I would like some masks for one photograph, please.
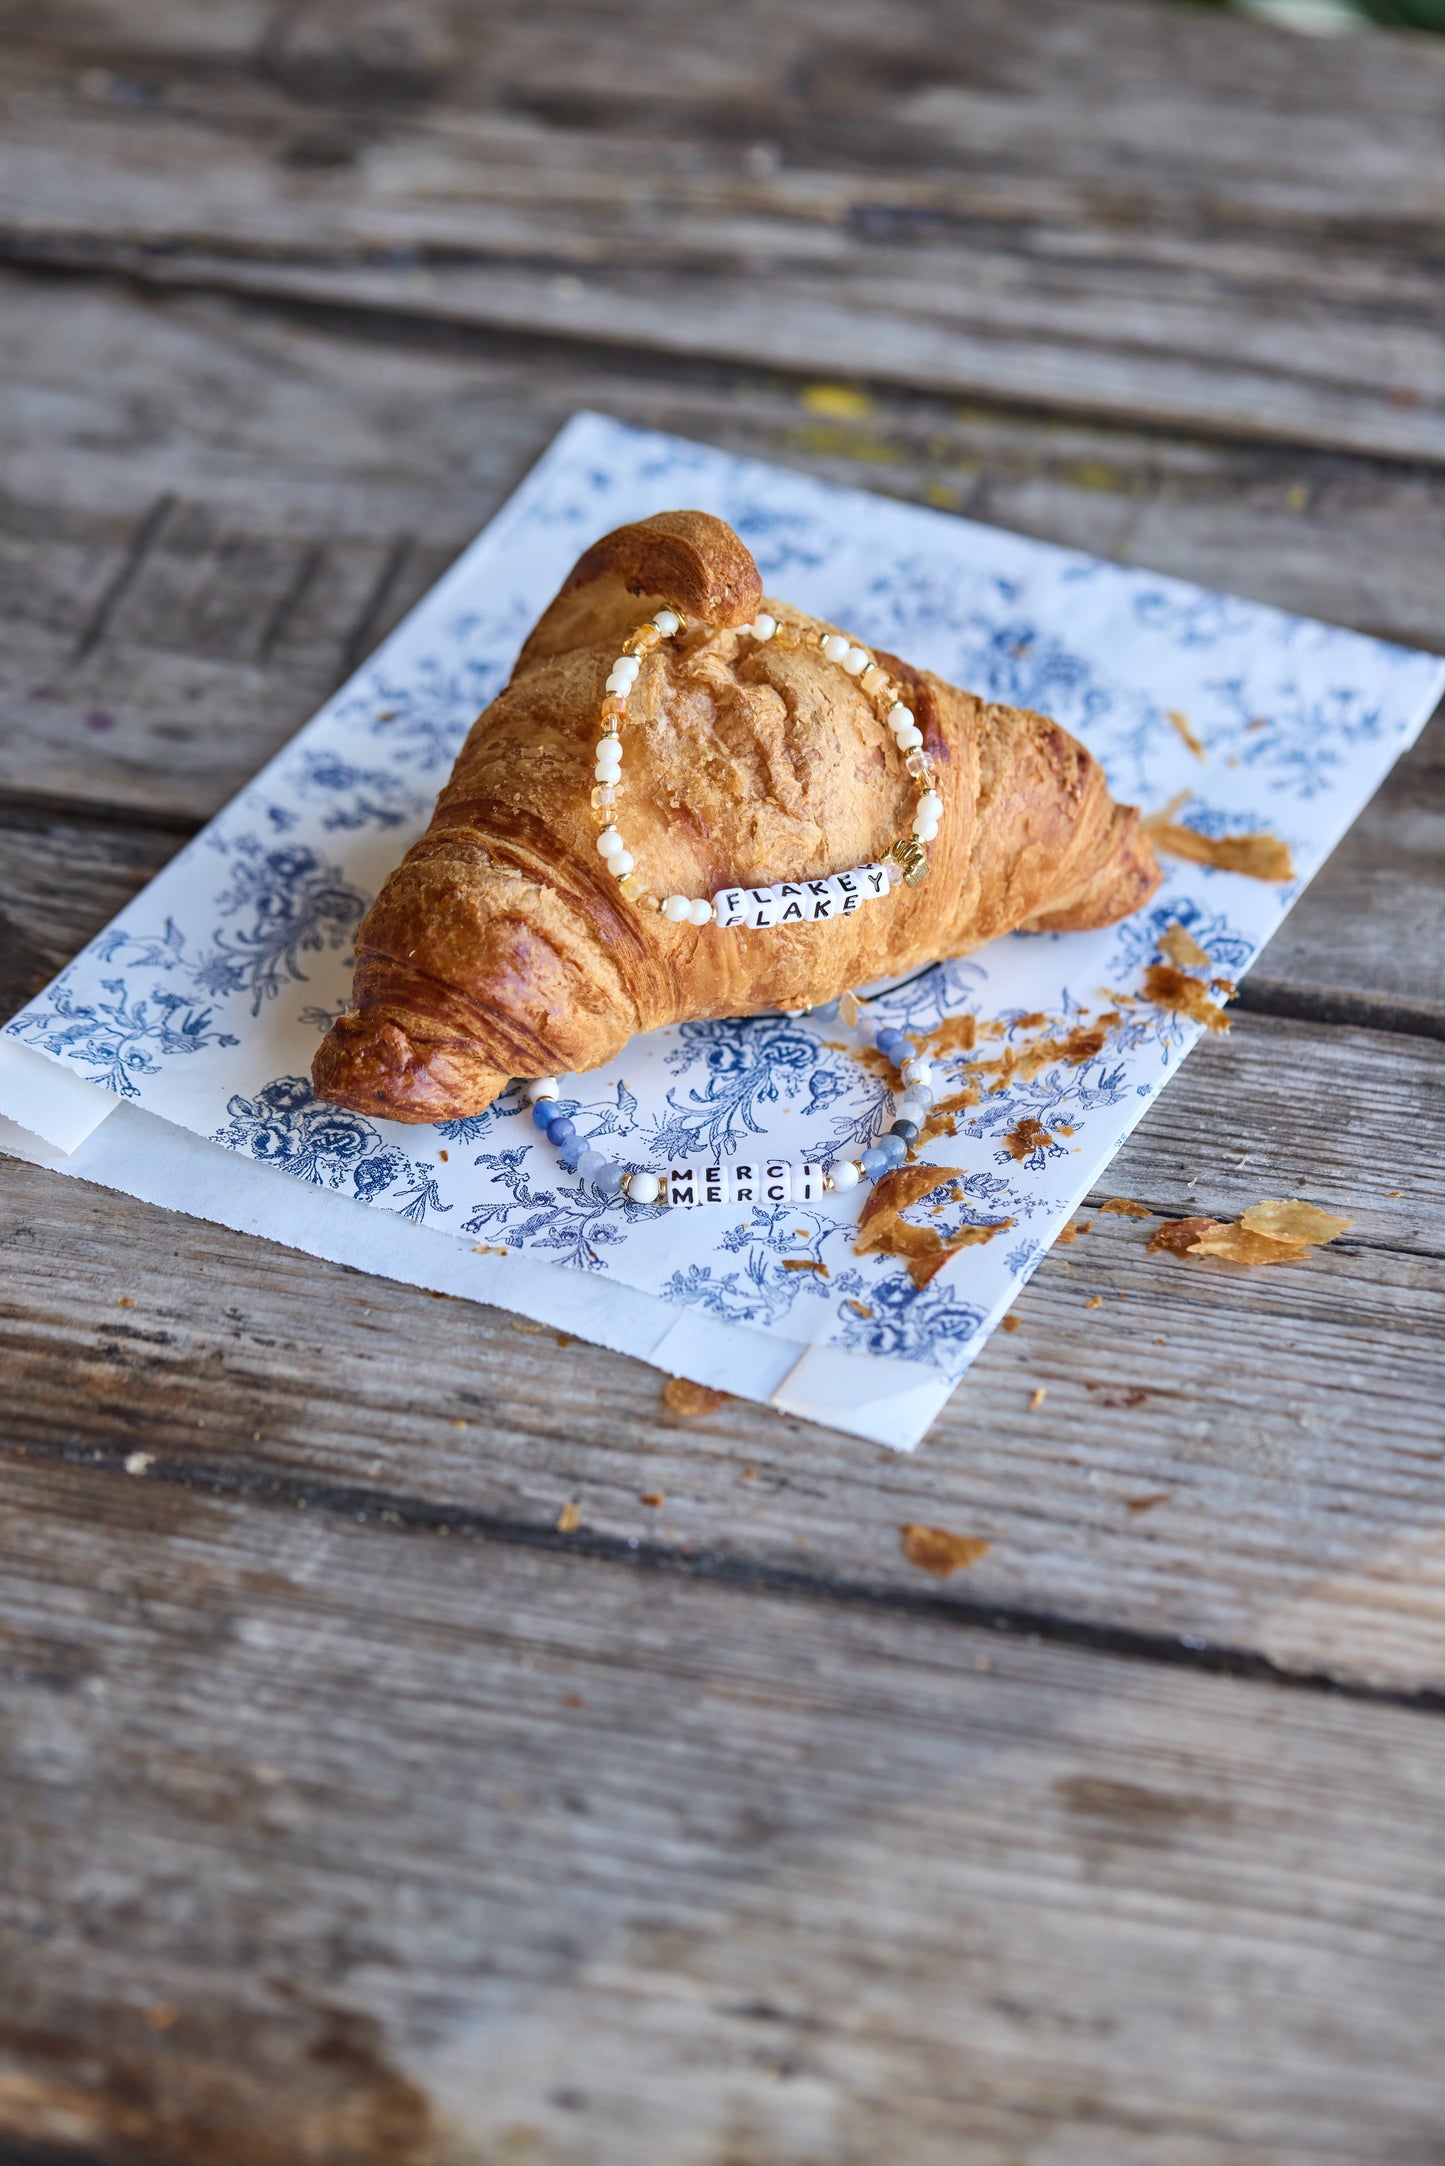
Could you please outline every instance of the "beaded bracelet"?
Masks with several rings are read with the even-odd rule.
[[[621,1197],[638,1204],[693,1207],[707,1203],[778,1203],[811,1201],[821,1194],[850,1190],[862,1180],[875,1180],[904,1162],[934,1102],[929,1061],[912,1053],[910,1041],[896,1027],[886,1026],[876,1033],[875,1044],[898,1068],[904,1086],[890,1129],[856,1159],[836,1160],[825,1169],[813,1163],[774,1159],[756,1163],[687,1161],[656,1170],[629,1170],[593,1147],[583,1146],[572,1119],[551,1109],[562,1093],[556,1077],[526,1083],[534,1123],[558,1150],[564,1166],[588,1181],[605,1200]]]
[[[657,911],[670,922],[752,929],[819,921],[850,914],[864,900],[889,894],[895,868],[909,885],[918,885],[928,871],[927,846],[937,835],[944,805],[912,710],[871,652],[841,634],[807,630],[824,656],[858,681],[891,734],[918,792],[911,832],[895,841],[880,863],[854,868],[817,880],[784,883],[755,889],[725,888],[709,899],[676,894],[661,898],[649,892],[615,822],[614,811],[621,782],[621,728],[643,662],[665,639],[681,637],[687,627],[681,611],[665,606],[630,634],[607,677],[601,708],[601,737],[596,748],[591,808],[603,825],[596,846],[624,895],[640,908]],[[777,636],[795,645],[803,633],[763,611],[740,631],[762,645]]]

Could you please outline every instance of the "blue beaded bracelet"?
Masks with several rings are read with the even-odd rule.
[[[723,1163],[685,1162],[659,1169],[632,1170],[582,1142],[571,1118],[552,1110],[562,1087],[555,1077],[525,1083],[532,1104],[532,1121],[559,1153],[562,1163],[608,1200],[621,1196],[634,1203],[691,1206],[707,1202],[780,1202],[812,1200],[817,1194],[847,1191],[863,1180],[874,1181],[905,1162],[934,1102],[929,1061],[914,1052],[911,1040],[897,1026],[885,1025],[876,1032],[874,1044],[898,1068],[904,1088],[889,1129],[855,1159],[839,1159],[826,1168],[784,1160]]]

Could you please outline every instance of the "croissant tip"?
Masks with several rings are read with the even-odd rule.
[[[462,1051],[418,1043],[396,1019],[362,1013],[340,1017],[318,1050],[312,1065],[312,1083],[318,1097],[366,1116],[424,1125],[483,1112],[504,1087],[508,1078]]]

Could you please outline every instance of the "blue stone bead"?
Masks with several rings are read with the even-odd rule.
[[[608,1162],[600,1151],[590,1146],[580,1153],[577,1163],[577,1170],[584,1179],[591,1180]]]
[[[559,1160],[566,1171],[573,1172],[577,1170],[582,1148],[580,1138],[575,1135],[559,1148]]]
[[[875,1180],[888,1170],[891,1162],[888,1154],[879,1147],[875,1146],[867,1149],[862,1153],[859,1163],[865,1177]]]
[[[607,1199],[620,1194],[624,1169],[620,1164],[613,1162],[604,1162],[603,1167],[591,1176],[593,1186]]]
[[[910,1120],[900,1118],[891,1125],[890,1134],[901,1139],[906,1146],[911,1146],[917,1139],[920,1133],[919,1125]]]
[[[880,1137],[876,1148],[885,1154],[891,1167],[902,1164],[907,1157],[907,1145],[902,1137],[890,1132]]]
[[[534,1124],[545,1133],[549,1125],[557,1116],[554,1100],[539,1100],[532,1105],[531,1116]]]
[[[556,1115],[547,1126],[546,1133],[549,1142],[559,1147],[563,1146],[576,1136],[575,1125],[570,1118],[563,1115]]]
[[[884,1026],[876,1034],[875,1042],[878,1048],[890,1058],[907,1043],[903,1033],[895,1026]]]

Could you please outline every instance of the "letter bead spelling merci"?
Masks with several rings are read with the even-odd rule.
[[[631,634],[606,678],[590,803],[602,826],[596,846],[626,899],[674,924],[752,930],[826,922],[890,895],[895,875],[916,886],[928,873],[927,848],[938,832],[944,806],[912,711],[870,651],[841,634],[789,625],[762,611],[741,633],[762,645],[778,634],[815,641],[825,658],[856,679],[886,726],[918,791],[911,833],[898,839],[878,862],[826,876],[753,888],[727,887],[709,899],[650,894],[614,820],[622,766],[621,726],[643,663],[664,641],[680,638],[687,628],[681,611],[664,607]],[[533,1121],[572,1169],[606,1200],[622,1198],[639,1205],[768,1204],[807,1201],[875,1179],[903,1163],[934,1103],[930,1067],[899,1029],[887,1025],[876,1034],[876,1045],[897,1066],[904,1088],[891,1127],[855,1159],[841,1159],[827,1166],[781,1159],[730,1163],[688,1160],[656,1169],[630,1169],[582,1142],[572,1120],[554,1110],[562,1088],[555,1077],[527,1083]]]

